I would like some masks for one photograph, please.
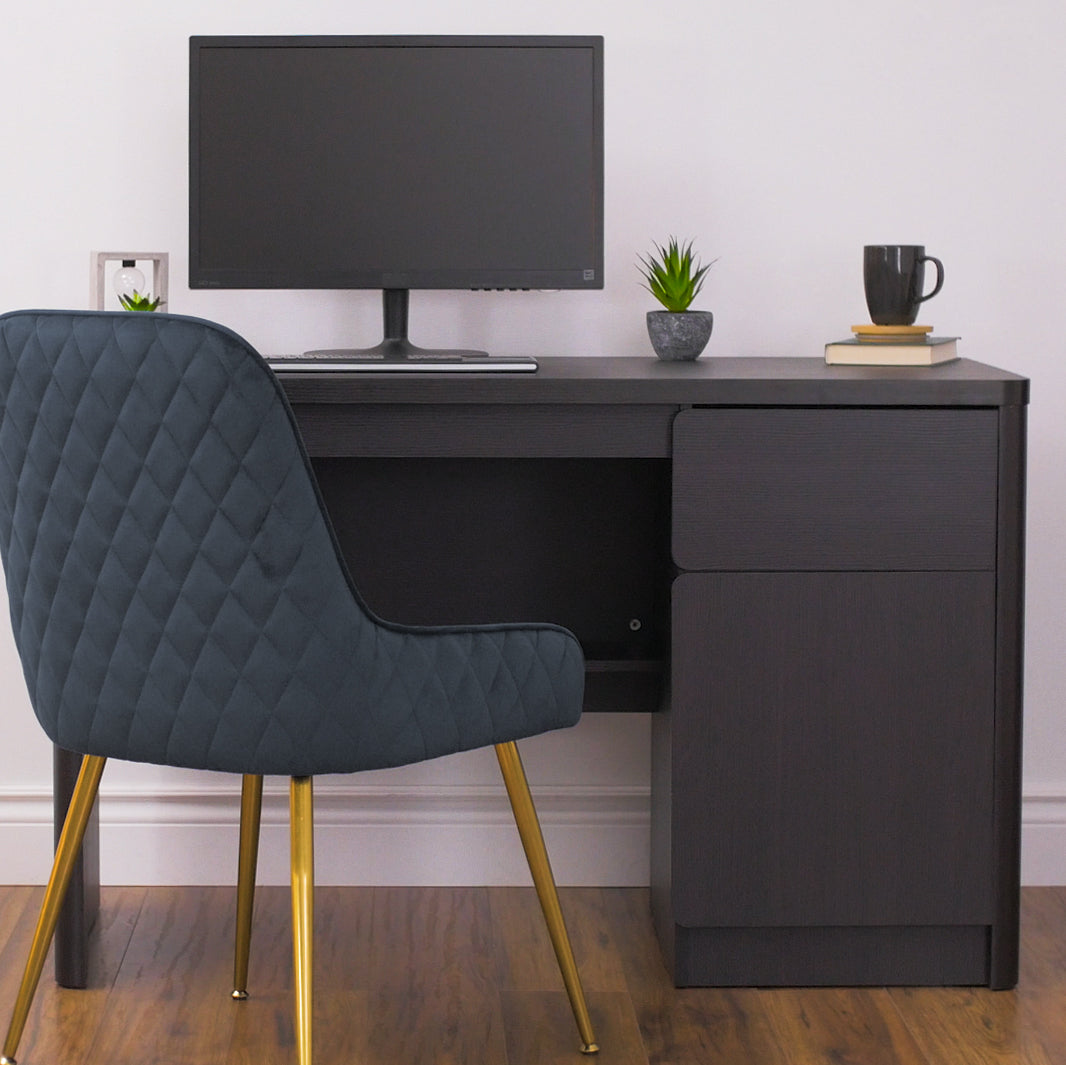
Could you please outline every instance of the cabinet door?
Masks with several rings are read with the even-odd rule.
[[[683,926],[984,924],[992,921],[994,574],[982,572],[727,573],[681,574],[674,583],[672,888],[675,919]]]

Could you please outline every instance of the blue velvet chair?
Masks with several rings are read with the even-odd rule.
[[[206,321],[165,314],[29,311],[0,316],[0,544],[13,629],[34,712],[53,743],[85,754],[3,1050],[3,1063],[14,1058],[107,758],[242,774],[234,998],[245,997],[263,774],[290,776],[296,1033],[300,1065],[310,1065],[313,883],[312,777],[398,765],[494,745],[586,1053],[597,1048],[542,838],[515,740],[574,724],[581,714],[584,664],[574,636],[551,624],[418,628],[385,623],[370,613],[352,584],[284,394],[263,359],[235,333]]]

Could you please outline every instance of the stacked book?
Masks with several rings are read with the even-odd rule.
[[[827,364],[874,365],[932,365],[952,361],[958,358],[957,345],[958,338],[933,336],[931,326],[915,325],[897,326],[861,325],[851,327],[855,336],[825,345],[825,360]]]

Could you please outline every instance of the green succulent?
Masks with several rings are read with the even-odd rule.
[[[645,288],[670,312],[681,312],[686,310],[700,290],[705,276],[713,262],[703,266],[693,258],[691,241],[682,246],[675,237],[671,237],[666,247],[655,244],[656,254],[641,256],[638,268],[645,278]]]
[[[143,295],[134,289],[132,295],[119,294],[119,300],[123,308],[128,311],[152,312],[156,310],[163,302],[161,298],[151,299],[150,294]]]

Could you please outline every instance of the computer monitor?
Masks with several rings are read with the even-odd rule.
[[[603,287],[603,39],[585,36],[368,37],[364,36],[203,36],[190,39],[190,288],[380,289],[384,292],[385,340],[360,354],[394,359],[424,354],[407,340],[407,302],[409,289],[597,289]]]

